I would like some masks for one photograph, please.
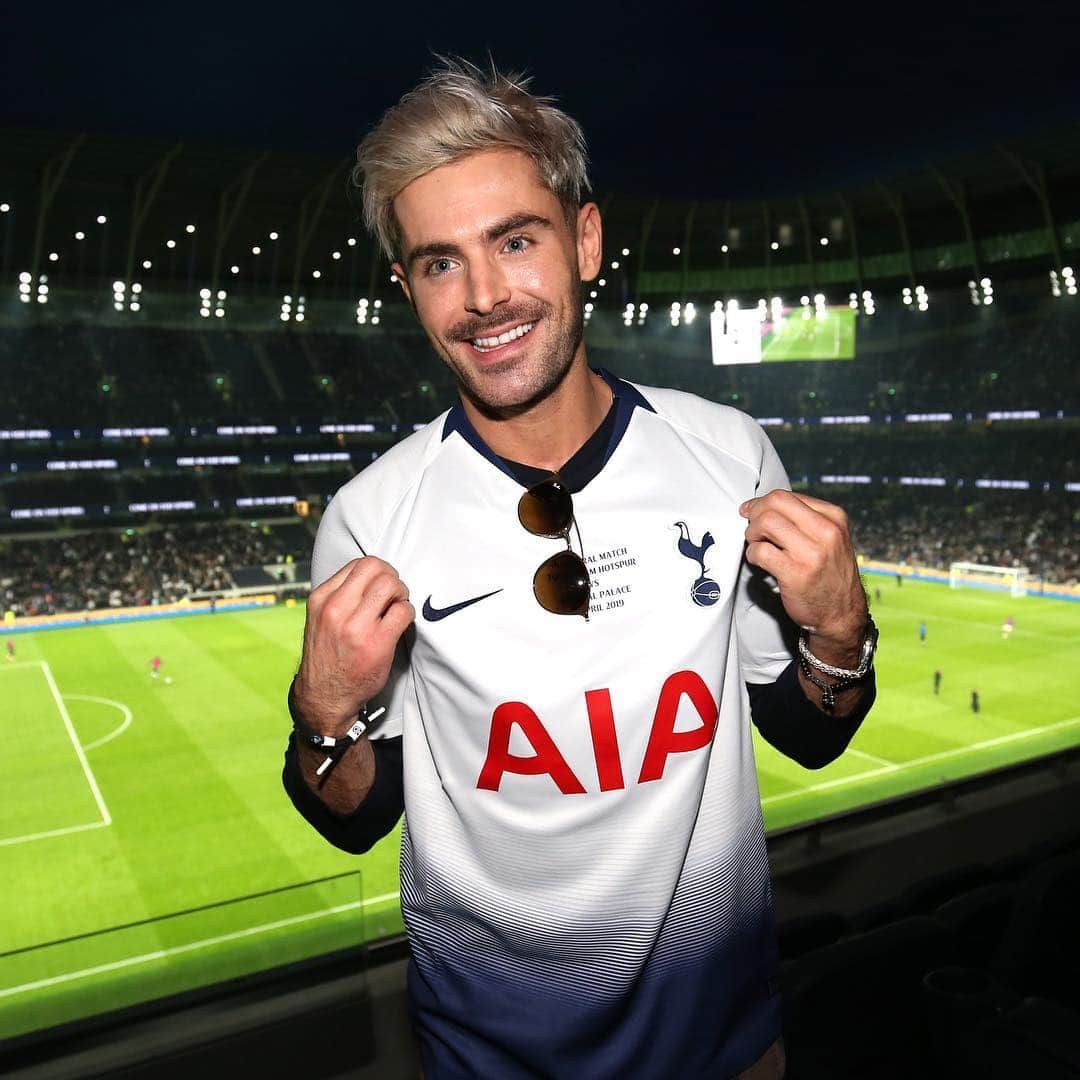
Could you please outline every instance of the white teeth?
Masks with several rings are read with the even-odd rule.
[[[531,330],[535,324],[531,323],[526,323],[493,337],[477,338],[472,339],[472,344],[480,351],[489,351],[523,336]]]

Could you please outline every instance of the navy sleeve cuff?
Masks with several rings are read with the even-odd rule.
[[[797,662],[793,660],[776,681],[768,684],[747,684],[753,721],[764,738],[779,751],[810,770],[820,768],[836,759],[846,748],[873,704],[876,696],[876,684],[873,669],[862,684],[863,694],[856,708],[848,715],[840,717],[825,713],[808,698],[799,683]]]
[[[369,850],[380,839],[390,833],[402,815],[404,807],[401,737],[371,740],[376,765],[373,785],[366,797],[351,814],[341,815],[333,811],[309,788],[300,770],[294,732],[289,738],[282,777],[284,787],[296,809],[323,837],[336,847],[354,854],[361,854]]]

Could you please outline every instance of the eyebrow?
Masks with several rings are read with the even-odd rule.
[[[487,227],[482,234],[485,243],[490,243],[509,233],[531,226],[552,227],[551,221],[541,215],[525,212],[521,212],[510,216]],[[450,241],[435,241],[430,243],[421,245],[411,250],[406,258],[406,265],[411,267],[418,261],[426,258],[447,256],[460,257],[463,251],[458,245]]]

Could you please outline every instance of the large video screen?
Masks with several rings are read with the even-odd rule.
[[[771,306],[743,309],[732,306],[712,311],[711,319],[712,358],[715,365],[814,360],[849,360],[855,357],[855,311],[847,306],[804,305],[796,308],[782,306],[775,303]]]

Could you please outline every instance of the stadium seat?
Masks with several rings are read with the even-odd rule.
[[[927,917],[912,917],[845,939],[783,965],[786,999],[785,1032],[793,1076],[814,1080],[827,1078],[908,1077],[925,1075],[933,1054],[925,1013],[922,979],[930,971],[956,963],[958,956],[950,933],[939,923]]]
[[[1010,882],[997,882],[977,887],[941,904],[934,912],[934,917],[951,931],[964,962],[976,967],[989,966],[1001,944],[1013,910],[1018,890],[1017,884]]]

